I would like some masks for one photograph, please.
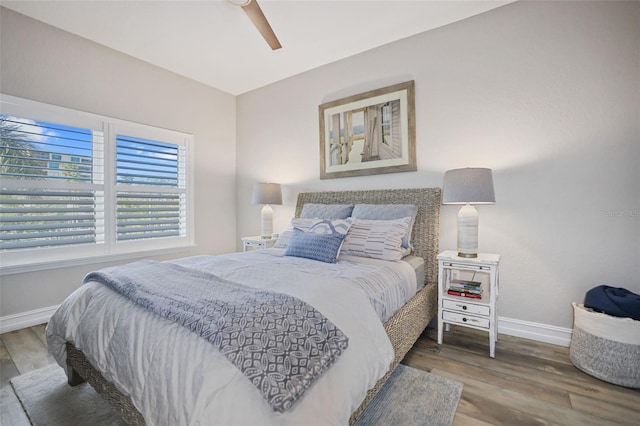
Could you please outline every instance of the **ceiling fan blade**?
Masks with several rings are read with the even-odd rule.
[[[282,47],[256,0],[251,0],[248,4],[242,7],[242,8],[266,41],[273,50],[279,49]]]

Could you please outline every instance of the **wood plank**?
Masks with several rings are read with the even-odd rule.
[[[31,329],[27,328],[3,334],[2,339],[6,348],[21,375],[51,364],[51,360],[48,355],[46,347]]]
[[[490,426],[490,424],[475,418],[469,416],[458,411],[454,417],[453,426]]]
[[[462,403],[458,408],[462,413],[469,414],[483,421],[495,424],[549,424],[595,426],[615,425],[616,423],[600,417],[545,402],[530,396],[526,395],[454,373],[434,368],[431,373],[461,381],[464,385]]]
[[[5,346],[0,338],[0,387],[2,387],[9,384],[9,380],[14,377],[20,375],[20,374]]]
[[[30,328],[36,335],[38,337],[45,347],[47,347],[46,337],[45,335],[45,331],[47,324],[45,323],[46,324],[42,324],[34,326]]]
[[[535,342],[520,338],[516,344],[513,339],[519,339],[512,336],[501,336],[496,345],[496,357],[505,362],[518,364],[523,362],[523,358],[528,359],[532,366],[542,370],[552,370],[562,374],[575,374],[576,370],[569,360],[567,348],[560,347],[539,342]],[[464,327],[451,326],[452,330],[447,333],[445,343],[449,346],[454,346],[459,349],[478,355],[488,356],[489,343],[486,338],[478,338],[488,334]],[[550,355],[548,351],[554,351]],[[481,333],[479,337],[477,333]]]
[[[47,324],[41,324],[31,327],[30,329],[43,344],[45,349],[47,352],[47,358],[49,363],[51,364],[56,362],[54,356],[48,352],[48,346],[46,340],[45,330]]]
[[[513,425],[532,426],[541,424],[540,419],[526,414],[513,408],[510,404],[505,404],[498,400],[493,398],[491,393],[487,394],[473,389],[465,386],[461,398],[456,415],[461,414],[480,422],[484,424],[499,425]]]
[[[574,394],[570,394],[571,403],[573,408],[582,412],[590,414],[625,425],[633,425],[637,426],[640,422],[640,414],[637,410],[633,410],[607,402],[581,395]],[[635,407],[640,409],[640,406]]]

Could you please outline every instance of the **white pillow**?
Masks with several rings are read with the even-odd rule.
[[[304,232],[326,235],[332,235],[337,234],[341,236],[346,235],[351,225],[352,221],[351,219],[337,219],[331,220],[327,219],[307,218],[294,218],[292,221],[290,226],[284,231],[282,233],[274,245],[274,248],[287,248],[293,234],[293,230],[297,229]]]
[[[308,218],[294,218],[289,226],[280,234],[278,239],[274,245],[274,248],[287,248],[287,247],[292,236],[294,227],[306,232],[307,232],[312,225],[318,221],[318,219]]]
[[[411,249],[411,236],[412,230],[418,210],[417,206],[413,204],[356,204],[353,209],[352,214],[353,218],[368,220],[388,220],[401,219],[407,217],[411,217],[409,228],[403,237],[402,247]]]
[[[352,222],[351,217],[346,219],[319,219],[309,227],[307,232],[316,234],[329,235],[338,235],[343,237],[347,234]],[[296,227],[294,227],[294,228],[301,229]]]
[[[354,219],[345,239],[341,250],[341,254],[395,261],[402,259],[405,253],[402,247],[402,240],[410,225],[411,221],[411,217],[391,220],[370,220]]]

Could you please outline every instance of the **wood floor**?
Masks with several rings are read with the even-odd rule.
[[[451,378],[463,383],[463,391],[453,425],[599,425],[640,425],[640,390],[633,390],[605,383],[581,372],[570,363],[567,348],[537,342],[500,334],[496,349],[496,359],[488,358],[488,334],[460,327],[452,327],[451,332],[446,333],[443,346],[436,343],[434,330],[427,330],[402,362],[410,366]],[[46,352],[44,324],[0,335],[1,388],[0,419],[2,425],[11,426],[30,425],[9,383],[11,378],[53,363],[53,358]]]

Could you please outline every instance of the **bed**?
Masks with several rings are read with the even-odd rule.
[[[385,321],[383,330],[390,342],[391,357],[385,358],[387,363],[372,383],[368,376],[369,383],[353,408],[349,417],[349,423],[354,423],[420,335],[431,319],[435,316],[437,295],[436,287],[437,277],[437,268],[436,259],[438,247],[440,192],[439,188],[418,189],[323,192],[311,192],[299,194],[296,209],[296,217],[300,217],[305,204],[415,204],[418,208],[411,236],[413,255],[423,259],[424,285],[410,300]],[[57,356],[58,362],[64,361],[70,385],[74,385],[86,381],[90,383],[102,397],[116,407],[127,424],[145,424],[145,418],[136,407],[149,402],[133,402],[126,391],[121,391],[122,383],[114,379],[114,372],[95,367],[97,355],[83,352],[72,338],[64,344],[64,357]],[[324,374],[311,389],[299,405],[311,406],[312,402],[306,402],[316,390],[328,386],[341,360]],[[127,359],[132,356],[122,347],[122,359]],[[370,329],[380,328],[374,319],[370,321]],[[272,254],[266,252],[252,255],[264,258]],[[284,423],[285,417],[277,418],[273,422]],[[198,400],[196,404],[209,404],[206,400]],[[47,328],[47,339],[54,333]],[[167,375],[180,374],[172,370]],[[62,337],[60,332],[56,337],[58,341]],[[276,252],[274,259],[281,259]],[[318,417],[312,420],[323,422]],[[354,340],[354,348],[359,343]],[[175,379],[185,381],[184,377]],[[76,306],[70,310],[82,308]]]

